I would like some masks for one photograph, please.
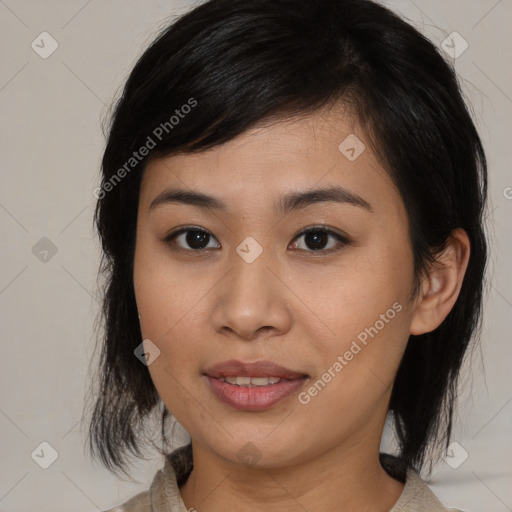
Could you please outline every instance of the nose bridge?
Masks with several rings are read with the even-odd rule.
[[[253,236],[248,236],[238,245],[229,257],[229,263],[231,270],[228,278],[229,282],[230,294],[242,298],[246,295],[256,294],[260,302],[265,299],[265,295],[269,292],[268,288],[273,286],[271,282],[273,275],[268,268],[272,263],[272,259],[269,248],[265,248]]]
[[[241,337],[251,338],[257,330],[263,327],[271,327],[281,330],[285,328],[288,316],[286,312],[286,306],[280,293],[278,281],[271,270],[274,261],[270,249],[264,249],[253,237],[248,237],[237,246],[229,256],[227,263],[230,269],[221,286],[219,299],[215,308],[214,319],[217,329],[228,328],[236,333]]]

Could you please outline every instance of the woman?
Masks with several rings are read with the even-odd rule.
[[[462,97],[454,72],[427,39],[386,8],[367,0],[209,0],[169,25],[143,54],[132,71],[114,113],[103,158],[96,219],[104,253],[102,270],[106,277],[101,385],[90,426],[90,446],[108,468],[124,470],[126,449],[139,457],[143,430],[150,415],[160,410],[164,445],[168,418],[174,417],[190,435],[191,443],[168,454],[150,488],[114,510],[213,512],[235,507],[237,511],[309,510],[447,511],[417,474],[449,446],[458,375],[466,351],[479,328],[486,249],[482,223],[487,184],[484,150]],[[399,449],[395,455],[379,453],[386,417],[392,419]]]

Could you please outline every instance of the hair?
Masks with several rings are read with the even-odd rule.
[[[487,191],[487,164],[482,144],[467,107],[454,68],[425,36],[390,10],[370,0],[208,0],[166,26],[144,52],[132,70],[112,114],[102,165],[102,181],[94,218],[103,251],[99,274],[105,277],[101,315],[103,324],[99,390],[89,428],[90,449],[110,471],[124,470],[127,451],[140,457],[141,433],[151,412],[161,406],[161,439],[167,443],[164,425],[172,413],[163,405],[147,369],[133,353],[142,341],[133,285],[133,269],[138,199],[143,170],[150,159],[173,155],[196,153],[221,145],[260,123],[312,114],[335,104],[348,105],[364,128],[367,140],[399,191],[407,211],[414,262],[414,294],[418,293],[420,282],[457,228],[465,229],[471,244],[470,258],[458,299],[441,325],[432,332],[410,337],[393,384],[389,406],[402,462],[419,470],[443,446],[448,446],[452,430],[458,378],[469,344],[481,327],[482,300],[487,251],[483,220]],[[144,157],[132,155],[144,146],[149,149]],[[171,120],[180,111],[178,123]]]

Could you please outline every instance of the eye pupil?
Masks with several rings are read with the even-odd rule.
[[[209,234],[205,232],[197,230],[188,230],[186,237],[186,241],[189,246],[195,249],[200,249],[204,248],[203,245],[206,246],[208,241]],[[205,241],[206,238],[206,243]]]
[[[320,250],[327,242],[328,237],[328,233],[319,230],[317,231],[311,231],[305,234],[305,241],[309,248],[315,250]],[[311,248],[310,242],[313,246]],[[322,247],[318,247],[319,244]]]

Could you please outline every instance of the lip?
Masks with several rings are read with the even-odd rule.
[[[205,369],[204,372],[207,376],[215,378],[240,376],[255,377],[277,377],[284,379],[292,380],[307,377],[308,375],[284,367],[269,361],[243,362],[236,360],[227,360],[219,363]]]
[[[303,386],[305,382],[309,379],[308,375],[284,367],[268,361],[259,361],[251,363],[234,360],[229,360],[217,364],[206,369],[204,373],[209,384],[209,388],[218,399],[236,409],[250,411],[264,410],[273,406]],[[278,377],[282,379],[279,383],[262,386],[248,387],[233,385],[218,379],[222,377],[235,377],[235,376],[258,377]]]

